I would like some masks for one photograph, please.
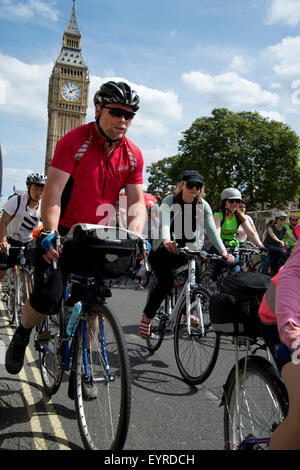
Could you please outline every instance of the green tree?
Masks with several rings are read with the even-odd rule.
[[[179,141],[178,150],[178,155],[164,159],[147,167],[149,174],[149,191],[157,194],[160,200],[176,185],[179,174],[186,169],[195,169],[205,177],[205,198],[213,205],[219,203],[221,191],[227,187],[235,187],[241,190],[243,197],[248,201],[248,210],[263,209],[277,207],[282,208],[299,196],[300,190],[300,173],[299,160],[300,140],[296,133],[290,127],[283,123],[266,119],[256,112],[245,112],[235,113],[223,108],[219,108],[212,111],[212,116],[200,118],[194,121],[190,128],[183,132],[183,138]]]

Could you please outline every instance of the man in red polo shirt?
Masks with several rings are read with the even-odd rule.
[[[51,271],[51,279],[45,275],[50,265],[60,257],[53,244],[56,231],[64,236],[75,223],[102,223],[106,214],[101,208],[108,205],[115,207],[121,189],[125,187],[128,211],[128,229],[141,234],[145,223],[146,215],[142,184],[143,158],[140,151],[125,135],[138,108],[139,98],[135,91],[127,84],[123,82],[116,83],[111,81],[101,86],[94,98],[96,121],[76,128],[64,136],[57,144],[47,179],[42,202],[43,231],[39,241],[47,241],[47,252],[40,247],[40,255],[36,266],[34,290],[30,299],[24,306],[20,325],[17,329],[6,353],[6,369],[13,374],[18,374],[23,365],[26,346],[29,342],[30,334],[33,327],[40,323],[45,314],[53,314],[58,310],[64,290],[62,275],[59,269]]]

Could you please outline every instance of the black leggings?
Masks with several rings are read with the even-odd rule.
[[[144,313],[148,318],[153,319],[159,307],[166,296],[171,294],[172,289],[174,285],[174,279],[173,270],[179,268],[188,262],[187,258],[185,254],[175,254],[171,253],[162,245],[155,251],[151,251],[149,255],[149,261],[156,276],[158,281],[155,287],[150,292],[149,299],[144,309]],[[196,276],[198,271],[198,267],[196,262]]]

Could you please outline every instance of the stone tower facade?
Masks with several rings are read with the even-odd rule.
[[[57,142],[61,137],[74,128],[85,123],[85,119],[88,105],[89,79],[88,68],[84,61],[81,51],[81,34],[77,23],[75,7],[75,0],[73,0],[73,4],[71,16],[69,23],[64,32],[62,48],[59,56],[56,61],[51,75],[49,81],[48,104],[48,127],[45,166],[45,174],[47,174],[54,152]]]

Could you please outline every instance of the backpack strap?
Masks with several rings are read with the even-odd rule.
[[[15,196],[17,196],[17,205],[16,209],[14,213],[11,217],[10,222],[12,221],[12,220],[15,216],[18,211],[18,210],[20,206],[21,198],[22,196],[19,194],[15,193],[13,194],[7,198],[10,199]]]

